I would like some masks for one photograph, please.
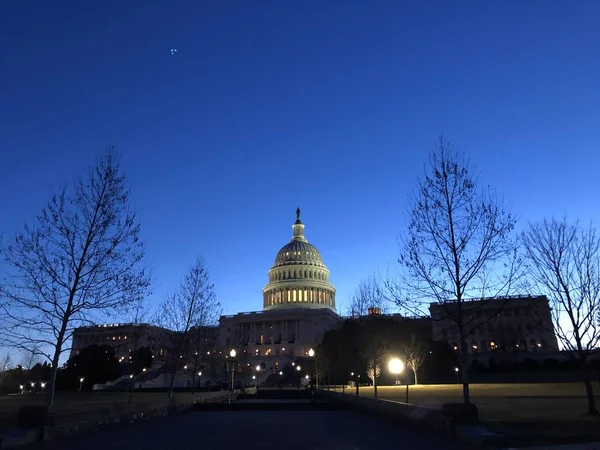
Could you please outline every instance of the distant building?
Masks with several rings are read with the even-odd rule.
[[[114,349],[115,355],[119,360],[128,360],[132,352],[143,347],[149,347],[157,358],[165,357],[173,351],[175,333],[169,330],[148,324],[116,323],[118,324],[107,324],[96,326],[80,327],[74,330],[71,352],[71,357],[79,353],[83,348],[94,345],[107,345]]]
[[[304,225],[300,219],[300,211],[298,208],[296,220],[292,227],[293,236],[289,243],[283,246],[276,255],[274,264],[268,272],[269,281],[263,290],[263,311],[241,313],[221,317],[219,331],[219,350],[226,355],[231,349],[235,349],[240,359],[247,360],[251,366],[260,365],[265,368],[278,367],[290,362],[293,358],[306,356],[310,348],[315,347],[320,343],[325,332],[337,326],[341,319],[336,312],[335,289],[329,280],[330,274],[317,248],[310,244],[304,236]]]
[[[462,302],[463,316],[469,330],[475,330],[467,338],[467,346],[469,354],[477,354],[491,352],[526,352],[549,351],[558,350],[558,345],[552,323],[551,311],[546,296],[514,296],[490,299],[472,300]],[[456,309],[456,303],[449,302],[444,304],[430,304],[430,308],[434,340],[448,342],[454,350],[458,350],[460,341],[457,324],[453,319]]]
[[[165,359],[177,350],[179,333],[153,325],[147,324],[118,323],[95,326],[81,327],[74,330],[71,356],[78,354],[83,348],[93,345],[107,345],[114,349],[117,359],[128,360],[131,352],[144,347],[150,348],[157,359]],[[218,326],[208,326],[206,327],[192,328],[189,333],[189,342],[184,351],[184,358],[189,359],[197,352],[215,352],[218,333]]]

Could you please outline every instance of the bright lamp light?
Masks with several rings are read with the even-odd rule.
[[[404,364],[400,359],[396,358],[392,358],[388,363],[388,368],[391,374],[400,374],[404,369]]]
[[[311,347],[308,352],[308,356],[310,357],[314,357],[315,353],[313,349]]]
[[[236,354],[236,350],[234,349],[233,348],[230,352],[230,356],[233,358],[235,358]]]

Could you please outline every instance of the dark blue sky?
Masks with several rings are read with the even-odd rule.
[[[599,220],[600,104],[600,3],[596,1],[523,0],[505,1],[219,1],[53,1],[3,0],[0,4],[0,230],[9,238],[38,212],[56,186],[70,179],[109,143],[120,149],[148,246],[148,261],[157,280],[153,302],[175,287],[198,253],[206,258],[226,313],[261,309],[261,290],[278,249],[290,239],[295,208],[301,206],[308,240],[320,249],[338,291],[338,302],[343,304],[358,281],[373,272],[396,266],[397,234],[406,227],[406,201],[440,132],[471,156],[481,174],[481,182],[495,187],[524,222],[555,214]]]

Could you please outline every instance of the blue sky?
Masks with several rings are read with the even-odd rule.
[[[147,244],[147,259],[156,279],[152,303],[174,289],[198,253],[206,259],[226,314],[262,308],[261,290],[278,249],[289,240],[296,207],[301,206],[308,240],[320,249],[342,305],[361,278],[396,265],[398,233],[406,228],[406,201],[440,132],[469,155],[479,169],[481,184],[494,186],[524,223],[554,214],[598,220],[600,149],[600,3],[596,1],[521,0],[509,1],[216,1],[43,1],[5,0],[0,3],[0,231],[6,240],[36,215],[56,187],[71,179],[110,143],[120,149]]]

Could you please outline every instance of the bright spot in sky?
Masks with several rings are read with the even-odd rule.
[[[177,49],[173,48],[171,48],[170,51],[173,56],[177,51]]]

